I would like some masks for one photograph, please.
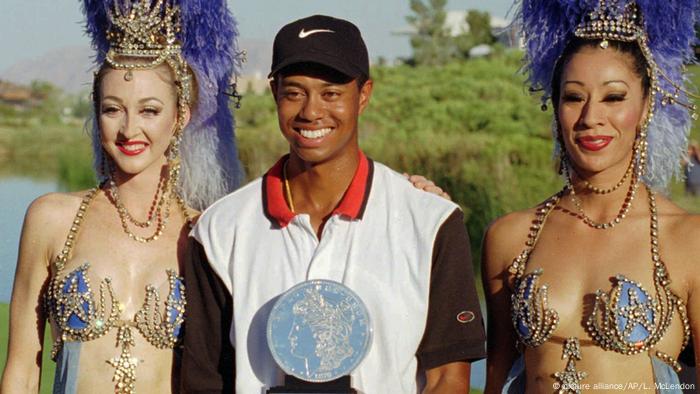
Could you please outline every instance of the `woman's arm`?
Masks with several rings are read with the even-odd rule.
[[[49,279],[49,270],[50,252],[48,247],[52,229],[56,228],[56,220],[57,212],[56,195],[46,195],[32,202],[26,213],[20,243],[17,267],[15,275],[10,308],[10,322],[8,356],[0,387],[0,392],[5,394],[20,393],[36,393],[39,389],[43,337],[46,317],[42,307],[42,296]]]
[[[507,216],[498,220],[491,225],[485,234],[482,250],[482,280],[484,285],[487,308],[487,375],[485,393],[500,393],[510,368],[517,356],[515,339],[510,318],[510,291],[508,285],[507,269],[510,262],[515,255],[513,237],[513,232],[522,232],[521,228],[515,224],[512,216]]]
[[[468,362],[452,362],[426,371],[426,386],[422,394],[451,394],[462,393],[466,394],[469,390],[470,386],[470,370],[471,364]]]
[[[700,382],[700,340],[700,266],[699,262],[700,254],[700,217],[693,215],[695,217],[689,217],[688,223],[677,234],[684,234],[675,238],[684,240],[677,243],[678,247],[687,250],[687,253],[683,253],[681,257],[685,263],[687,270],[684,275],[688,280],[688,296],[687,307],[690,324],[695,362],[696,381]]]

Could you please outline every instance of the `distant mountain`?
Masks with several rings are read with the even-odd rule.
[[[67,92],[74,93],[90,89],[90,85],[92,78],[92,51],[87,47],[64,47],[47,53],[34,59],[22,60],[0,73],[0,79],[23,85],[27,85],[34,80],[42,80],[47,81]]]
[[[94,52],[88,47],[77,47],[73,46],[57,49],[35,58],[20,61],[0,72],[0,79],[23,85],[27,85],[34,80],[42,80],[47,81],[69,93],[77,93],[83,91],[87,91],[91,88],[92,74],[94,70],[93,61]],[[247,51],[247,62],[243,65],[242,75],[259,76],[264,78],[269,70],[271,59],[271,43],[263,40],[241,40],[240,48]]]

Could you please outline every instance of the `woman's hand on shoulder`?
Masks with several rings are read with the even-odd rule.
[[[438,186],[432,181],[421,175],[411,175],[404,173],[403,175],[412,183],[415,188],[437,195],[447,200],[451,200],[451,196],[440,187]]]

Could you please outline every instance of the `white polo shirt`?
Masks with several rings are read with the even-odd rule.
[[[403,176],[362,155],[357,171],[341,202],[325,224],[319,241],[308,214],[292,214],[284,199],[282,177],[283,158],[264,176],[217,202],[204,212],[192,232],[193,237],[201,244],[211,268],[232,295],[233,309],[230,336],[235,352],[235,387],[237,393],[259,394],[261,389],[283,384],[284,374],[274,361],[266,341],[267,317],[277,297],[298,283],[313,279],[330,279],[343,283],[357,293],[367,306],[373,330],[373,342],[368,354],[351,376],[353,388],[366,393],[418,393],[421,377],[418,367],[427,368],[454,361],[484,357],[484,331],[475,291],[467,238],[457,205],[434,195],[415,189]],[[437,322],[428,324],[429,314]],[[188,281],[188,293],[194,291]],[[198,307],[188,303],[188,310]]]

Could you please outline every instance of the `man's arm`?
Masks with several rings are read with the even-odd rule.
[[[485,335],[482,316],[476,291],[468,235],[462,220],[463,214],[457,208],[442,225],[436,236],[433,254],[427,322],[425,332],[417,353],[420,368],[426,371],[426,386],[425,393],[466,393],[469,389],[470,362],[485,357]]]
[[[233,393],[235,385],[235,364],[234,349],[229,339],[233,308],[231,295],[221,280],[209,265],[206,254],[201,244],[190,237],[185,265],[185,280],[187,301],[181,377],[181,391],[187,393],[207,394],[212,393]]]

